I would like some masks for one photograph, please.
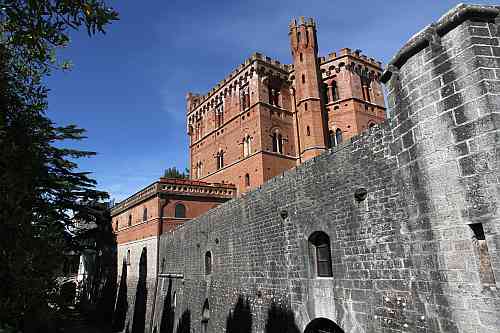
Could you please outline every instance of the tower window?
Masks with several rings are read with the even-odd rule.
[[[251,137],[248,135],[244,138],[243,143],[243,156],[246,157],[250,155],[251,153]]]
[[[224,166],[224,153],[223,151],[219,151],[216,156],[217,162],[217,170],[223,168]]]
[[[143,212],[143,221],[147,221],[147,207],[144,207]]]
[[[308,110],[308,106],[306,101],[304,104],[304,108],[306,112]]]
[[[131,264],[130,257],[130,249],[127,250],[126,260],[126,264],[129,265]]]
[[[250,186],[250,175],[247,173],[245,176],[245,186],[248,187]]]
[[[301,52],[299,58],[300,56],[300,62],[304,61],[303,60],[303,55]]]
[[[212,258],[210,250],[205,253],[205,275],[210,275],[212,271]]]
[[[306,128],[306,135],[309,136],[310,136],[310,128],[308,125]]]
[[[178,218],[186,218],[186,207],[181,203],[177,203],[175,206],[175,217]]]
[[[128,226],[131,226],[132,224],[132,217],[131,213],[128,217]]]
[[[336,142],[337,145],[341,143],[342,141],[342,132],[338,127],[335,132],[335,136]]]
[[[303,73],[301,79],[302,77],[302,83],[305,84],[305,76]]]
[[[272,136],[273,152],[276,152],[282,154],[283,152],[283,138],[281,134],[278,130],[275,130],[275,131]]]
[[[337,83],[336,81],[332,81],[331,92],[332,90],[332,100],[335,101],[339,100],[339,92],[338,88]]]
[[[333,277],[330,244],[330,240],[327,234],[323,232],[317,231],[312,234],[309,238],[310,257],[314,274],[312,275],[319,277]]]

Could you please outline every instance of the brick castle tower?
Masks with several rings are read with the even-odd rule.
[[[262,184],[271,178],[339,144],[353,136],[385,119],[385,105],[379,78],[381,74],[381,63],[356,51],[345,48],[338,53],[331,53],[326,57],[319,57],[315,21],[301,18],[290,23],[289,32],[293,65],[286,65],[257,53],[253,55],[204,96],[188,93],[187,100],[187,121],[190,140],[190,160],[191,178],[211,182],[235,184],[239,194]]]

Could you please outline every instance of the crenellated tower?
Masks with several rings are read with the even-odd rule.
[[[327,132],[321,97],[321,77],[319,69],[317,40],[315,23],[311,17],[307,21],[301,16],[299,23],[295,19],[291,22],[289,31],[295,76],[295,105],[299,151],[299,159],[303,161],[321,154],[327,147],[325,140]]]

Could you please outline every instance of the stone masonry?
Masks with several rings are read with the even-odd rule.
[[[358,332],[475,332],[496,333],[500,331],[500,296],[498,291],[500,276],[499,158],[500,90],[500,7],[459,5],[413,37],[391,61],[381,79],[387,86],[392,118],[276,177],[240,198],[231,200],[159,237],[159,258],[164,264],[158,274],[154,311],[147,319],[152,332]]]

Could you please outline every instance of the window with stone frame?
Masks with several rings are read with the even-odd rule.
[[[272,137],[272,148],[273,152],[280,153],[278,154],[283,154],[283,139],[282,135],[278,129],[277,129],[273,132]]]
[[[147,221],[148,217],[147,207],[144,207],[143,212],[143,221]]]
[[[247,174],[245,174],[245,186],[248,187],[250,186],[250,176],[247,172]]]
[[[175,210],[174,214],[175,218],[186,218],[186,206],[181,203],[177,203],[175,206]]]
[[[216,155],[217,169],[218,170],[224,167],[224,153],[221,149]]]
[[[330,244],[330,240],[329,236],[325,233],[321,231],[317,231],[310,235],[308,242],[309,244],[309,250],[311,266],[313,272],[313,276],[318,277],[332,277],[333,275],[331,255]]]
[[[248,135],[246,135],[243,141],[243,156],[246,157],[250,155],[251,153],[251,137]]]
[[[133,215],[129,214],[128,219],[128,226],[132,226],[132,216]]]

